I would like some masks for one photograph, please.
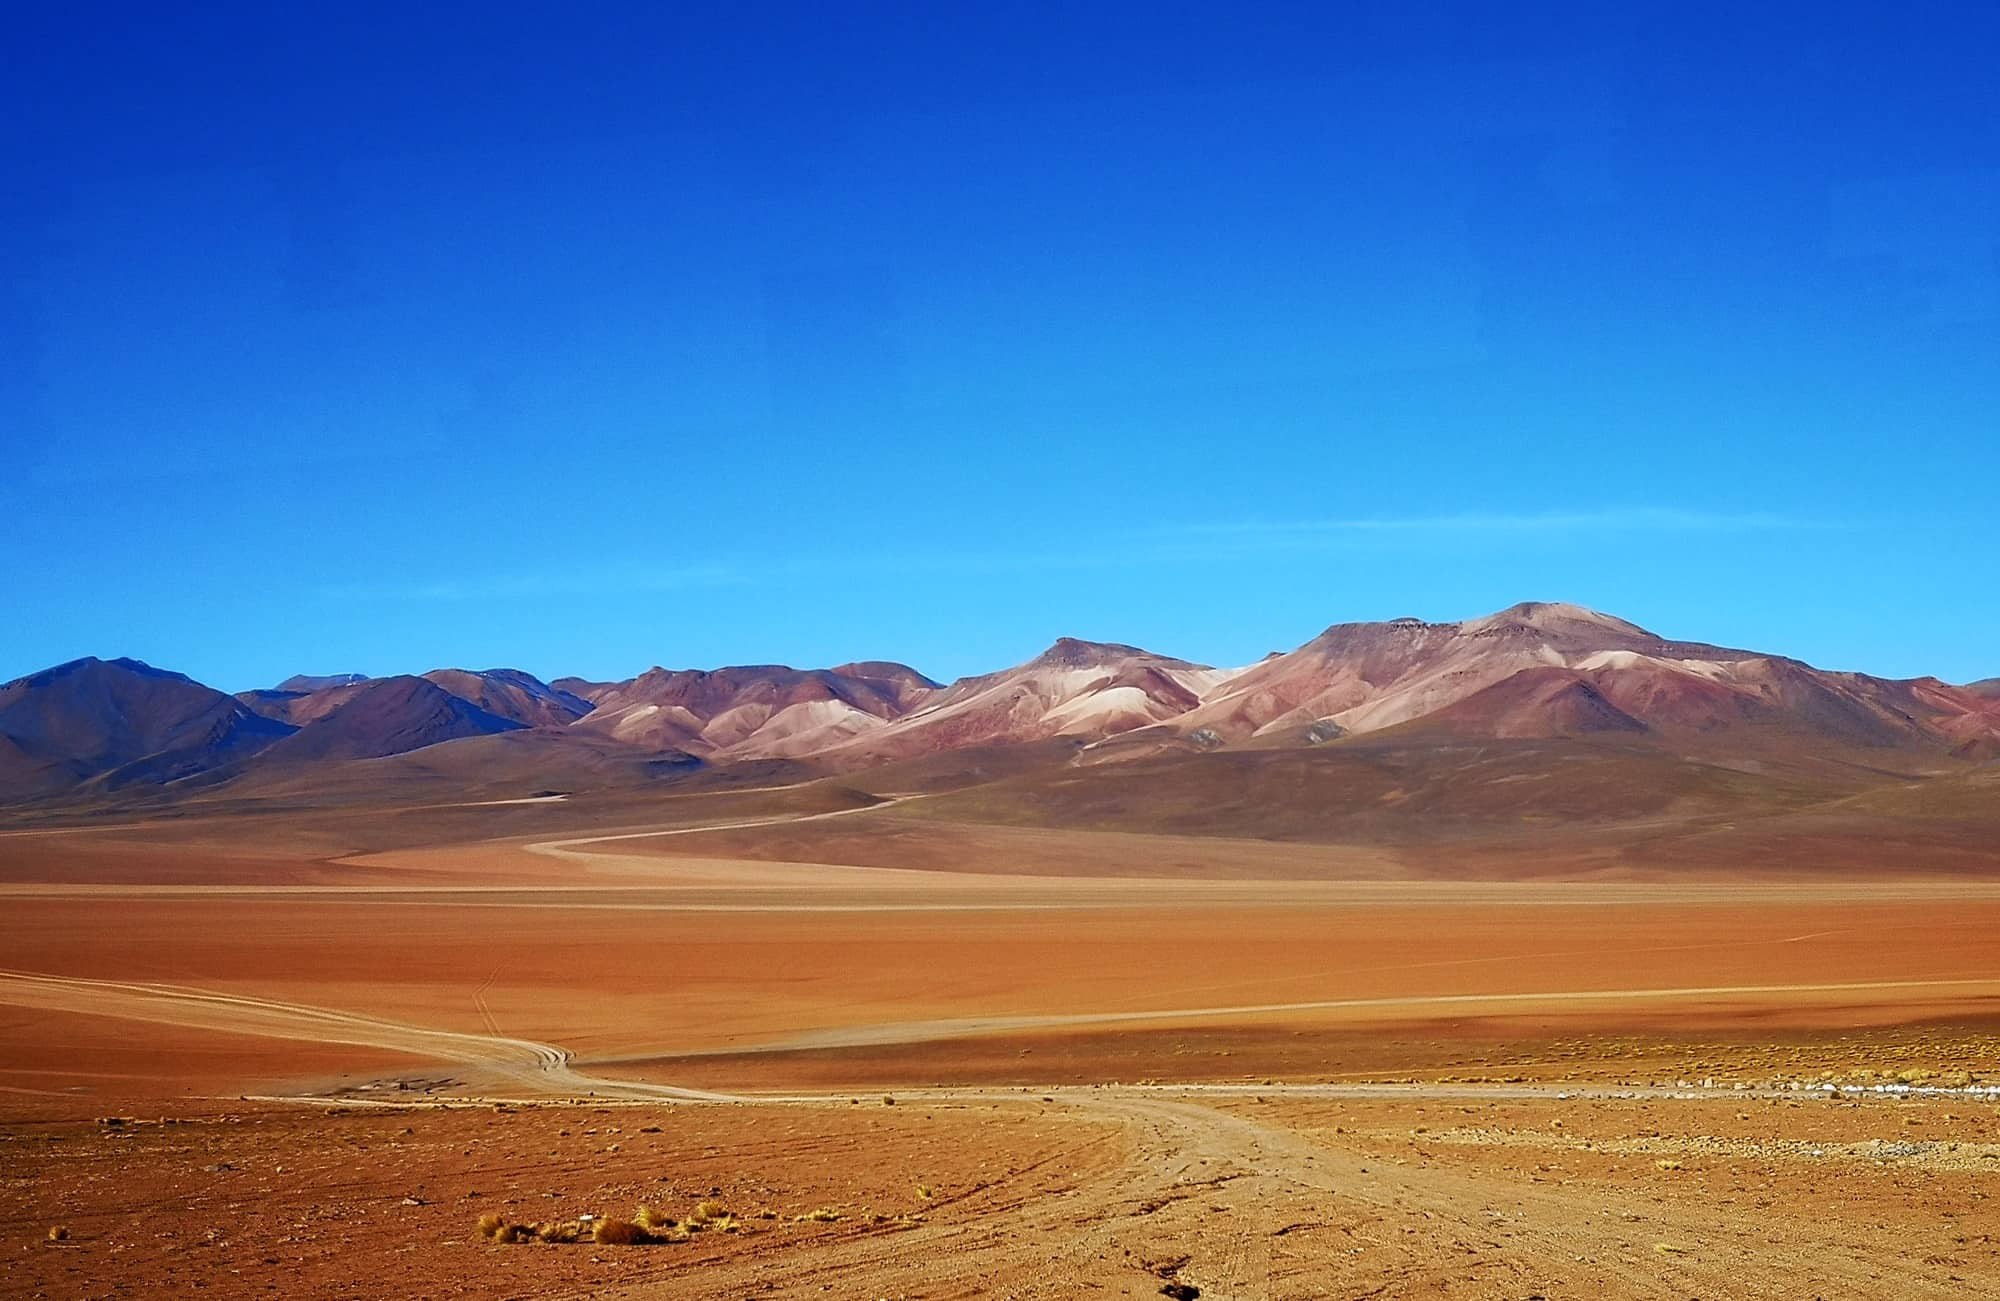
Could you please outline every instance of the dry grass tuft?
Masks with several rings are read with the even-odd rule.
[[[596,1222],[592,1231],[592,1240],[599,1245],[637,1245],[652,1242],[654,1237],[644,1228],[634,1222],[612,1219],[603,1219]]]
[[[688,1230],[650,1207],[641,1207],[633,1220],[584,1216],[573,1219],[529,1224],[514,1223],[497,1214],[483,1215],[477,1223],[480,1235],[502,1244],[537,1242],[552,1244],[592,1243],[606,1245],[641,1245],[683,1243],[689,1240]],[[707,1222],[709,1228],[724,1232],[736,1232],[737,1222],[725,1211]]]
[[[712,1200],[703,1200],[685,1218],[684,1227],[690,1231],[736,1232],[740,1226],[734,1215],[722,1203]]]
[[[794,1222],[818,1222],[827,1223],[838,1222],[844,1218],[840,1212],[830,1207],[821,1207],[794,1217]]]

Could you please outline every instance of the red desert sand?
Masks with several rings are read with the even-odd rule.
[[[478,1296],[1521,1296],[1974,1295],[2000,1287],[1986,1196],[2000,1153],[1994,1061],[2000,888],[1952,877],[1862,883],[1846,873],[1563,882],[1412,879],[1353,849],[899,821],[896,807],[749,816],[720,799],[710,813],[606,831],[558,824],[493,841],[463,834],[463,810],[403,819],[399,847],[354,818],[355,853],[328,852],[340,815],[285,834],[254,818],[1,837],[0,1126],[15,1253],[0,1290],[20,1296],[211,1294]]]

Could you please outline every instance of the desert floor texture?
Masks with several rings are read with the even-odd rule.
[[[1458,880],[1404,870],[1369,851],[1218,839],[950,825],[890,803],[851,809],[747,792],[653,810],[576,809],[564,803],[205,817],[0,835],[0,1183],[6,1202],[0,1293],[11,1296],[536,1297],[1964,1297],[1999,1294],[2000,888],[1974,878],[1737,869],[1629,879],[1507,879],[1470,861]],[[631,1218],[645,1206],[655,1242],[505,1242],[535,1226]]]

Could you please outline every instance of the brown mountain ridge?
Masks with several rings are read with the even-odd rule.
[[[303,677],[233,697],[134,660],[77,660],[0,686],[0,804],[52,807],[120,798],[166,800],[217,787],[301,789],[320,775],[329,789],[394,784],[381,760],[422,750],[427,790],[459,780],[487,790],[498,768],[527,786],[543,764],[553,784],[679,780],[694,770],[779,765],[795,777],[896,770],[920,785],[1004,768],[1013,789],[1030,790],[1045,772],[1069,784],[1122,765],[1193,764],[1190,791],[1259,766],[1219,763],[1222,754],[1288,751],[1333,773],[1335,752],[1425,754],[1481,741],[1612,747],[1646,762],[1849,782],[1946,775],[2000,756],[2000,693],[1991,680],[1966,686],[1822,670],[1784,656],[1666,638],[1617,617],[1563,603],[1530,602],[1459,623],[1409,619],[1334,625],[1297,648],[1240,668],[1213,667],[1122,644],[1063,638],[1024,664],[943,685],[902,664],[874,660],[815,670],[757,664],[709,670],[654,668],[622,682],[544,681],[517,669],[438,669],[419,675]],[[480,739],[522,733],[498,751]],[[1257,805],[1255,786],[1229,799]]]

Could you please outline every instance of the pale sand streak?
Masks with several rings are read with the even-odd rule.
[[[1774,994],[1830,994],[1894,990],[1933,990],[1969,994],[2000,990],[2000,977],[1885,981],[1607,990],[1397,996],[1133,1011],[954,1018],[823,1029],[745,1048],[721,1048],[680,1055],[706,1056],[908,1044],[1020,1031],[1155,1022],[1174,1022],[1236,1016],[1250,1017],[1339,1010],[1475,1007],[1561,1003],[1651,1001],[1749,997]],[[592,1058],[594,1065],[647,1059],[631,1056]]]
[[[921,796],[891,796],[872,804],[811,814],[784,814],[719,823],[567,838],[530,843],[524,846],[527,852],[573,861],[601,860],[604,856],[574,852],[573,846],[617,841],[643,839],[809,822],[879,811]]]
[[[229,1033],[384,1049],[476,1069],[541,1092],[709,1101],[727,1100],[724,1095],[668,1086],[597,1079],[572,1069],[569,1051],[525,1039],[439,1030],[338,1010],[166,984],[97,980],[0,970],[0,1003],[50,1010],[110,1016]]]
[[[729,859],[634,859],[674,871],[637,882],[603,880],[529,884],[278,884],[0,883],[0,899],[177,902],[253,899],[628,911],[788,912],[949,911],[1183,907],[1604,907],[1781,904],[2000,902],[2000,882],[1709,884],[1674,885],[1620,882],[1285,881],[1015,876]],[[1772,942],[1796,942],[1821,937],[1814,933]],[[843,895],[842,886],[866,887]]]
[[[339,1010],[163,984],[120,982],[0,970],[0,1003],[118,1017],[235,1033],[381,1048],[480,1069],[548,1093],[722,1101],[731,1095],[592,1076],[573,1070],[568,1050],[523,1039],[432,1029]],[[826,1029],[747,1047],[683,1054],[670,1052],[596,1059],[598,1065],[672,1057],[914,1043],[1022,1030],[1366,1008],[1404,1008],[1681,999],[1927,989],[1966,993],[2000,989],[2000,979],[1943,979],[1868,982],[1389,997],[1125,1012],[970,1018]]]

